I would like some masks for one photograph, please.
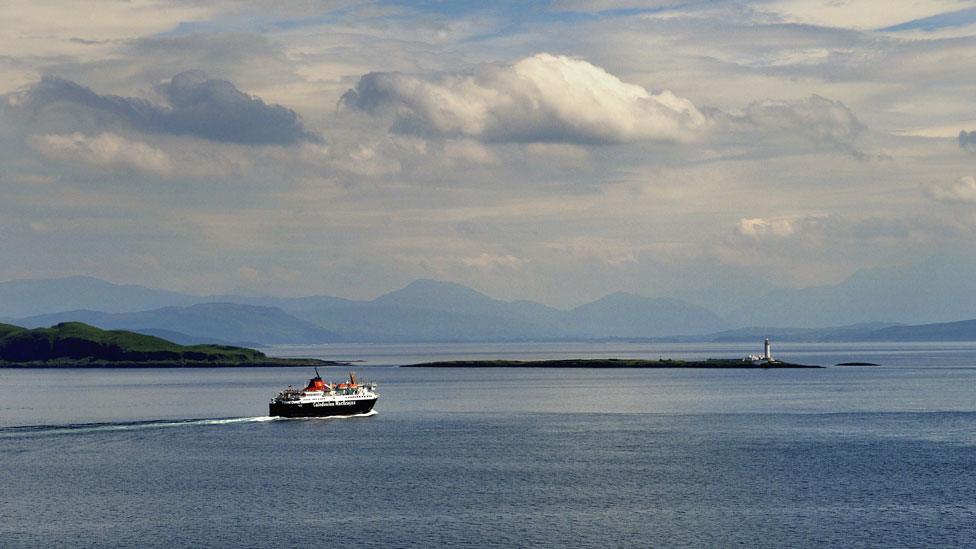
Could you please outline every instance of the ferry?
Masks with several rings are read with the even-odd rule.
[[[287,388],[272,399],[269,406],[269,415],[288,418],[346,416],[363,414],[371,411],[379,396],[375,383],[358,383],[355,374],[350,372],[349,381],[335,384],[326,383],[315,369],[316,374],[304,389]]]

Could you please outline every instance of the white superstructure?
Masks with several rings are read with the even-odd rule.
[[[304,389],[287,388],[272,399],[268,415],[290,417],[308,417],[352,414],[369,412],[379,397],[374,383],[357,383],[355,374],[350,373],[350,381],[334,384],[324,382],[316,370],[316,375]]]
[[[743,359],[757,365],[764,364],[768,364],[776,362],[773,358],[771,351],[771,346],[769,338],[765,338],[764,343],[764,350],[763,355],[749,355]]]

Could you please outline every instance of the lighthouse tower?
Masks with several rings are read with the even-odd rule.
[[[771,347],[770,342],[767,337],[764,342],[764,353],[763,358],[767,361],[772,361],[773,359],[771,353]]]

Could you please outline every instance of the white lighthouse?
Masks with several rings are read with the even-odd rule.
[[[765,338],[764,343],[764,351],[762,355],[749,355],[742,359],[744,362],[750,362],[754,365],[759,366],[768,366],[775,362],[772,356],[769,338]]]

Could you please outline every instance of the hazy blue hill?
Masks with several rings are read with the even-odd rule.
[[[721,318],[704,308],[677,299],[644,297],[630,294],[618,293],[568,311],[556,309],[531,301],[507,301],[497,300],[462,285],[432,280],[417,280],[404,288],[375,299],[374,304],[406,306],[416,309],[438,310],[467,315],[482,315],[492,322],[508,320],[510,330],[516,328],[527,337],[652,337],[682,333],[699,334],[728,326]]]
[[[731,313],[753,306],[765,296],[777,288],[768,282],[751,275],[729,268],[716,267],[716,271],[713,275],[720,274],[719,280],[711,285],[706,287],[680,290],[669,296],[703,307],[714,312],[723,318],[728,318]]]
[[[357,301],[326,296],[288,298],[236,296],[232,295],[204,297],[165,293],[157,295],[155,290],[94,282],[104,303],[95,298],[80,300],[94,305],[88,308],[21,317],[17,322],[31,326],[45,326],[64,321],[80,321],[104,328],[130,330],[170,337],[181,342],[231,342],[248,344],[321,343],[344,340],[355,341],[476,341],[549,339],[599,337],[655,337],[677,334],[700,334],[726,327],[713,313],[678,300],[648,298],[619,294],[567,312],[532,301],[499,301],[460,284],[430,280],[419,280],[371,301]],[[138,305],[139,299],[118,297],[131,292],[156,299],[204,301],[188,306],[174,306],[133,311],[112,310]],[[42,285],[64,286],[64,279],[38,282]],[[225,303],[206,302],[215,298],[229,301]]]
[[[589,337],[651,337],[679,334],[700,334],[726,327],[722,320],[703,308],[674,299],[654,299],[621,294],[569,311],[558,310],[535,302],[497,300],[462,285],[431,280],[418,280],[401,289],[384,295],[370,302],[349,302],[293,312],[296,316],[361,340],[381,340],[400,341],[423,340],[462,341],[551,339]]]
[[[225,303],[206,303],[185,307],[171,307],[131,313],[109,313],[85,310],[71,311],[19,319],[18,324],[33,327],[46,326],[60,322],[79,321],[105,329],[146,330],[165,330],[199,338],[235,342],[256,342],[262,344],[295,343],[321,343],[341,340],[340,336],[304,320],[296,318],[277,308]]]
[[[380,303],[360,302],[349,305],[307,311],[295,312],[297,316],[328,329],[338,331],[357,341],[466,341],[519,340],[562,337],[563,333],[556,327],[536,324],[517,317],[479,314],[467,314],[434,309],[418,308]]]
[[[557,321],[564,312],[536,303],[519,301],[509,302],[494,299],[465,286],[453,283],[422,279],[370,301],[333,300],[292,304],[287,310],[296,316],[328,329],[346,334],[352,339],[363,341],[461,341],[518,340],[565,337],[565,333]]]
[[[115,284],[91,277],[74,276],[54,279],[20,280],[0,282],[0,317],[12,318],[79,309],[87,309],[111,312],[123,312],[145,310],[169,306],[188,305],[200,301],[200,297],[174,292],[146,288],[141,286]]]
[[[187,306],[204,303],[230,303],[279,308],[287,311],[313,309],[321,307],[350,303],[350,300],[328,296],[286,297],[227,295],[202,296],[155,289],[129,284],[116,284],[92,277],[74,276],[53,279],[19,280],[0,282],[0,318],[19,318],[66,311],[85,310],[115,313],[144,311],[174,306]]]
[[[840,284],[795,290],[782,289],[773,291],[746,307],[741,308],[729,315],[730,321],[736,324],[777,326],[814,327],[876,321],[907,323],[913,324],[950,321],[974,317],[976,311],[976,259],[968,257],[937,255],[924,262],[912,265],[859,271]]]
[[[689,336],[725,341],[750,340],[763,336],[800,341],[846,341],[860,339],[969,339],[965,325],[919,330],[909,326],[875,334],[895,322],[912,325],[976,317],[976,260],[940,255],[917,265],[857,272],[841,284],[796,290],[775,290],[739,309],[726,321],[708,309],[682,300],[617,293],[567,311],[528,301],[501,301],[459,284],[422,279],[368,302],[325,296],[292,297],[196,296],[110,283],[86,277],[0,283],[0,315],[36,328],[66,321],[80,321],[104,328],[132,330],[169,337],[184,343],[231,342],[247,344],[320,343],[339,341],[479,341],[622,337],[639,338]],[[18,321],[10,311],[43,311],[70,306],[70,311],[26,315]],[[176,302],[192,302],[184,306],[147,307],[147,305]],[[740,325],[765,327],[717,333]],[[212,299],[227,299],[227,303],[211,303]]]
[[[215,295],[202,298],[202,302],[234,303],[238,304],[279,308],[289,313],[348,305],[357,302],[352,300],[329,296],[282,297],[264,296],[245,296],[228,294],[226,295]]]
[[[501,301],[459,284],[422,279],[368,302],[325,296],[289,297],[260,297],[233,295],[198,296],[112,283],[88,277],[0,282],[0,319],[14,319],[83,309],[88,320],[136,330],[169,330],[190,338],[247,342],[325,342],[343,339],[362,341],[545,339],[605,337],[661,337],[708,334],[734,327],[761,326],[807,329],[877,322],[908,324],[947,322],[976,317],[976,258],[942,255],[914,265],[859,271],[840,284],[798,289],[771,289],[765,284],[732,273],[722,285],[681,294],[685,299],[651,298],[618,293],[568,311],[529,301]],[[216,302],[270,308],[276,311],[243,310],[239,316],[233,312],[152,313],[150,324],[135,324],[144,317],[101,317],[93,313],[139,313]],[[854,338],[847,330],[837,335],[791,333],[792,338]],[[56,314],[34,323],[38,325],[73,318]]]
[[[779,341],[816,341],[820,342],[861,341],[923,342],[928,341],[976,341],[976,319],[953,322],[907,325],[884,323],[869,323],[827,328],[741,328],[707,335],[702,340],[722,342],[741,341],[760,341],[764,336]]]
[[[717,342],[755,342],[767,337],[777,341],[791,341],[795,342],[804,341],[855,341],[867,339],[876,331],[893,326],[891,323],[876,322],[824,328],[793,328],[771,327],[750,327],[733,329],[707,335],[701,339]]]
[[[412,282],[403,288],[385,294],[375,299],[373,303],[381,305],[451,311],[457,312],[462,311],[473,314],[489,311],[494,312],[505,303],[489,297],[475,290],[459,284],[427,279],[419,279]]]
[[[702,334],[728,328],[728,323],[707,309],[680,300],[665,298],[651,298],[625,293],[615,293],[593,302],[576,307],[569,314],[567,329],[598,337],[653,337]]]
[[[402,288],[379,297],[370,303],[376,305],[402,307],[418,309],[445,311],[466,315],[482,315],[497,318],[505,318],[518,319],[539,329],[548,324],[549,326],[543,330],[549,334],[559,330],[555,324],[562,320],[566,312],[535,302],[522,300],[506,301],[492,298],[475,290],[459,284],[427,279],[419,279]]]
[[[918,325],[894,326],[877,330],[867,335],[864,339],[883,341],[976,341],[976,319],[963,321]]]

